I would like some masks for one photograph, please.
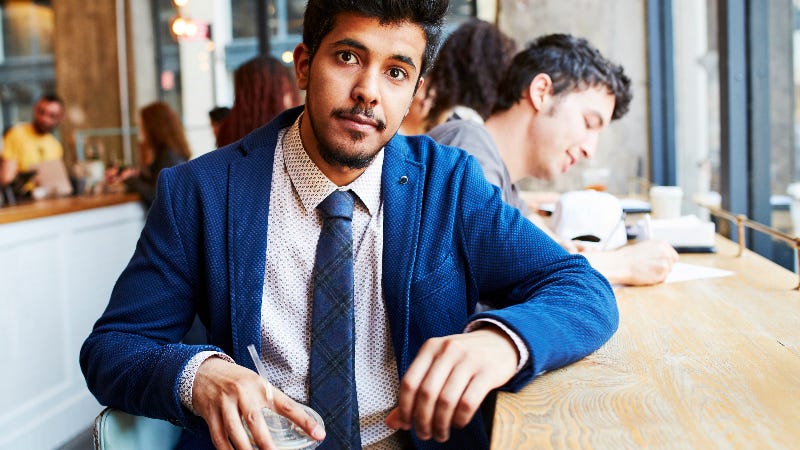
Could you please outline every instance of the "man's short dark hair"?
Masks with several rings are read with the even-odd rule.
[[[231,111],[229,107],[222,106],[218,106],[210,110],[208,114],[210,121],[215,122],[213,123],[218,123],[225,119]]]
[[[534,77],[543,72],[552,78],[552,94],[556,96],[597,86],[605,86],[615,98],[615,105],[611,120],[619,119],[627,113],[632,98],[631,81],[625,74],[622,67],[611,62],[601,55],[599,51],[589,44],[587,40],[566,34],[552,34],[537,38],[515,56],[508,68],[499,88],[498,97],[494,112],[507,110],[521,99],[522,93],[527,90]]]
[[[64,102],[63,101],[57,94],[53,93],[46,93],[40,97],[39,101],[43,101],[49,103],[56,102],[54,103],[59,103],[62,107],[64,106]]]
[[[303,42],[308,48],[312,59],[324,37],[333,29],[338,13],[350,12],[377,19],[383,24],[393,24],[406,21],[419,25],[424,31],[426,38],[426,45],[422,60],[420,71],[420,77],[426,73],[434,59],[442,38],[442,27],[449,4],[449,0],[309,0],[305,12],[303,28]]]

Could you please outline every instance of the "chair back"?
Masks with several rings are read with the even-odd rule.
[[[107,406],[96,418],[93,431],[94,450],[108,450],[173,449],[179,440],[182,429],[166,421],[140,416],[135,416]]]

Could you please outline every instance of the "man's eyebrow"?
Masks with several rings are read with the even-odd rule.
[[[366,46],[358,41],[350,38],[346,38],[339,40],[332,43],[331,47],[342,46],[347,46],[355,48],[361,50],[367,50]]]
[[[398,54],[392,56],[392,60],[393,59],[406,64],[410,66],[415,70],[417,69],[416,65],[414,63],[412,58],[404,55]]]
[[[351,47],[359,50],[368,51],[367,47],[362,43],[351,38],[344,38],[330,44],[332,47],[343,46]],[[417,68],[413,61],[411,57],[405,55],[399,54],[391,55],[391,59],[401,62],[410,66],[416,70]]]

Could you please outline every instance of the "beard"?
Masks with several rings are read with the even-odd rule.
[[[53,131],[55,127],[47,127],[47,126],[33,120],[32,125],[33,127],[35,132],[40,135],[44,135],[49,133]]]
[[[367,135],[357,131],[348,131],[349,145],[343,144],[335,144],[329,141],[319,132],[312,119],[313,115],[309,109],[309,122],[316,139],[320,156],[330,165],[355,169],[362,169],[370,165],[379,151],[388,141],[382,142],[377,148],[358,151],[352,151]],[[376,129],[380,132],[385,131],[387,126],[383,119],[375,116],[374,109],[358,104],[349,109],[338,108],[331,111],[329,118],[335,118],[345,115],[359,115],[370,118],[376,122]],[[310,107],[311,103],[307,102],[306,107]]]

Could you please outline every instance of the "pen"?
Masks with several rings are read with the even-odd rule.
[[[646,236],[647,239],[652,239],[653,235],[652,230],[651,218],[650,214],[645,214],[644,217],[644,224]]]

